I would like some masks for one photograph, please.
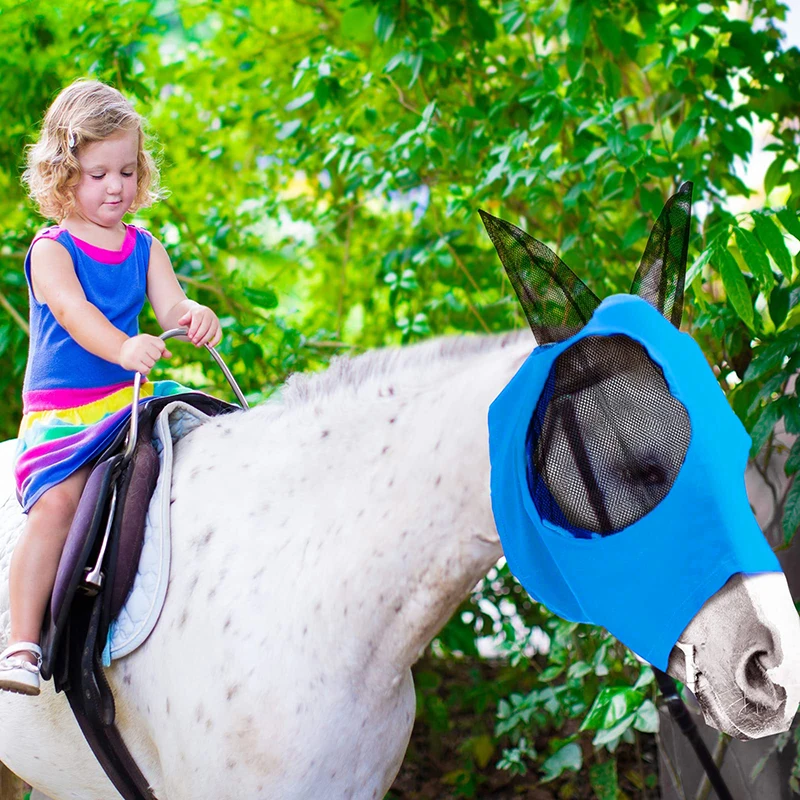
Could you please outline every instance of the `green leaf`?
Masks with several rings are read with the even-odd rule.
[[[543,682],[548,682],[554,680],[563,673],[564,669],[563,665],[552,665],[543,670],[538,679]]]
[[[585,129],[591,126],[596,125],[604,119],[604,115],[596,114],[582,121],[576,130],[576,135],[581,133]]]
[[[770,253],[784,276],[790,281],[792,277],[792,268],[791,257],[780,230],[771,218],[763,214],[752,213],[756,232]]]
[[[456,112],[457,116],[469,119],[480,120],[485,119],[485,113],[479,108],[472,106],[463,106]]]
[[[383,69],[385,73],[389,74],[401,65],[409,63],[410,54],[404,51],[402,51],[392,56],[386,64]]]
[[[542,784],[553,780],[560,776],[565,770],[576,772],[580,771],[582,764],[582,752],[580,746],[574,742],[570,742],[562,747],[545,761],[542,765],[541,769],[543,773]]]
[[[642,693],[627,686],[622,687],[604,687],[597,696],[589,712],[581,725],[580,730],[596,728],[610,728],[629,715],[640,706],[644,698]]]
[[[567,17],[567,31],[571,45],[581,46],[587,35],[592,15],[591,6],[586,0],[573,0],[571,4]]]
[[[310,91],[291,101],[284,107],[286,111],[292,111],[302,107],[313,100],[315,96],[315,91]]]
[[[491,758],[495,751],[495,745],[491,736],[487,734],[483,734],[467,740],[466,745],[466,749],[472,753],[478,766],[482,769],[486,768]]]
[[[480,6],[477,0],[468,0],[467,7],[467,16],[470,22],[474,39],[482,43],[489,41],[493,41],[496,37],[496,30],[493,16]]]
[[[302,80],[311,65],[311,61],[309,57],[306,57],[298,63],[292,83],[292,88],[295,89]]]
[[[602,147],[595,148],[585,160],[584,163],[587,166],[593,163],[607,153],[609,149],[607,146],[600,146]]]
[[[571,664],[567,672],[567,679],[578,679],[592,672],[593,670],[592,666],[583,660],[580,660],[572,664]]]
[[[771,395],[781,390],[783,383],[787,380],[787,376],[781,372],[771,377],[760,389],[748,407],[747,412],[748,417],[755,412],[763,400],[767,399],[771,399]]]
[[[633,687],[635,689],[641,689],[655,682],[655,677],[652,668],[649,664],[640,664],[640,674],[636,682]]]
[[[751,133],[745,128],[735,123],[726,126],[725,139],[725,145],[735,154],[745,160],[753,149]]]
[[[599,800],[617,800],[619,790],[618,786],[617,769],[616,761],[612,758],[604,762],[592,765],[589,771],[590,783],[596,799]]]
[[[278,301],[276,293],[271,290],[261,290],[247,287],[242,290],[244,295],[252,304],[264,309],[275,309],[278,305]]]
[[[800,240],[800,220],[795,212],[787,208],[784,208],[776,212],[778,218],[786,230],[797,239]]]
[[[281,141],[293,136],[302,125],[302,121],[298,119],[284,123],[281,127],[280,131],[276,134],[276,138]]]
[[[615,97],[621,92],[622,82],[622,73],[618,65],[611,60],[604,62],[602,69],[603,80],[607,97]],[[619,133],[620,140],[622,140],[622,134]]]
[[[653,130],[654,126],[649,124],[638,124],[632,126],[628,131],[627,136],[628,140],[632,142],[641,140],[642,139]]]
[[[782,524],[784,535],[784,543],[789,545],[800,524],[800,480],[794,478],[785,503]]]
[[[767,197],[776,186],[786,183],[786,179],[784,175],[784,168],[786,161],[786,157],[774,159],[767,169],[764,180],[765,193]]]
[[[690,7],[688,11],[678,17],[680,25],[676,33],[678,38],[684,37],[695,29],[703,19],[704,13],[697,6]]]
[[[701,127],[701,122],[698,118],[694,120],[686,120],[680,125],[675,134],[673,141],[673,152],[677,153],[694,140],[699,135]]]
[[[593,740],[593,745],[598,746],[604,745],[612,742],[619,738],[625,731],[631,727],[635,718],[635,714],[629,714],[611,727],[602,729],[598,731]]]
[[[628,228],[624,235],[622,243],[623,248],[627,248],[631,246],[636,242],[649,234],[652,221],[643,216],[639,216]]]
[[[624,137],[621,130],[617,129],[610,132],[607,139],[609,148],[614,155],[618,157],[621,155],[626,145]]]
[[[657,709],[651,700],[646,699],[636,713],[633,725],[637,730],[647,733],[656,733],[659,729],[659,719]]]
[[[523,25],[527,16],[525,12],[521,10],[517,4],[508,3],[509,9],[503,12],[501,16],[501,23],[506,30],[508,34],[513,34]]]
[[[353,5],[342,16],[338,29],[340,33],[344,38],[354,40],[365,44],[371,40],[373,31],[375,26],[375,16],[374,9],[361,7]]]
[[[717,264],[726,292],[729,301],[738,315],[750,329],[754,329],[754,314],[752,301],[746,282],[736,261],[725,247],[715,248],[715,252],[712,258]]]
[[[758,454],[769,436],[772,432],[780,416],[780,407],[774,402],[765,406],[757,420],[751,431],[751,438],[752,442],[750,452],[751,457],[755,458]]]
[[[377,38],[382,42],[387,42],[391,36],[394,30],[396,22],[395,18],[387,13],[383,12],[378,14],[375,23],[374,28]]]
[[[635,106],[639,101],[635,97],[627,96],[629,97],[624,97],[614,102],[611,110],[613,115],[617,114],[621,111],[631,106]]]
[[[751,231],[736,226],[734,230],[734,235],[740,251],[746,264],[762,288],[766,290],[774,286],[774,280],[767,257],[761,245]]]
[[[767,345],[757,348],[753,358],[748,366],[744,376],[745,381],[755,380],[767,372],[782,364],[784,359],[794,353],[800,345],[800,331],[792,330],[784,333]]]
[[[769,297],[768,304],[770,317],[776,328],[780,328],[788,315],[791,296],[790,289],[780,286],[773,289]]]
[[[701,273],[704,267],[710,260],[713,252],[711,248],[706,248],[692,264],[686,273],[685,282],[685,286],[689,287]]]
[[[599,41],[615,56],[619,54],[621,47],[621,31],[611,14],[596,17],[596,27]]]
[[[494,165],[489,172],[483,182],[483,185],[489,185],[500,177],[507,169],[507,165],[501,162]]]
[[[787,396],[781,400],[781,408],[783,413],[785,426],[787,433],[794,435],[800,435],[800,400],[795,396]]]
[[[559,143],[551,143],[544,148],[541,153],[539,157],[540,163],[545,164],[549,160],[550,156],[554,154],[559,148]]]
[[[784,466],[785,474],[789,476],[799,471],[800,469],[800,438],[797,438],[793,444],[788,458]]]

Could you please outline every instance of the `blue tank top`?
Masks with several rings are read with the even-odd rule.
[[[47,305],[38,301],[33,294],[30,267],[31,248],[41,238],[49,238],[59,242],[71,255],[77,277],[89,302],[96,306],[114,326],[129,336],[138,335],[138,318],[144,303],[152,235],[143,229],[129,225],[121,251],[111,251],[96,247],[73,236],[65,229],[55,225],[36,236],[27,253],[24,265],[29,294],[30,322],[29,352],[22,393],[44,389],[75,388],[92,388],[133,381],[135,373],[91,353],[78,344],[56,319]]]

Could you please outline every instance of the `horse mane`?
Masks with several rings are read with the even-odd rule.
[[[403,347],[386,347],[368,351],[355,357],[339,356],[332,359],[328,368],[320,373],[294,373],[284,384],[277,405],[283,406],[284,410],[328,398],[335,393],[346,387],[356,391],[369,382],[410,369],[425,370],[444,361],[457,361],[506,347],[531,337],[530,330],[525,328],[503,334],[446,336]]]

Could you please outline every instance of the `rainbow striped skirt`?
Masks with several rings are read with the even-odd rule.
[[[23,393],[23,415],[19,431],[14,462],[17,497],[26,514],[44,492],[61,482],[102,453],[111,443],[122,427],[129,423],[133,394],[133,383],[124,383],[100,388],[40,390]],[[144,381],[140,388],[140,406],[153,398],[194,391],[174,381]]]

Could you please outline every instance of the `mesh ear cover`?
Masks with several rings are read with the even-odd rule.
[[[685,407],[670,393],[661,368],[651,360],[643,346],[625,335],[587,336],[568,348],[554,361],[529,426],[526,441],[528,487],[541,517],[581,538],[612,535],[640,519],[662,501],[671,488],[683,462],[691,436],[691,424]]]
[[[512,283],[538,344],[562,341],[574,335],[588,322],[600,301],[554,252],[541,242],[510,223],[479,209],[479,214]]]
[[[683,306],[686,265],[691,225],[691,211],[693,183],[688,180],[680,186],[678,192],[669,198],[652,229],[638,269],[633,281],[630,293],[641,297],[660,311],[676,328],[680,327]]]

